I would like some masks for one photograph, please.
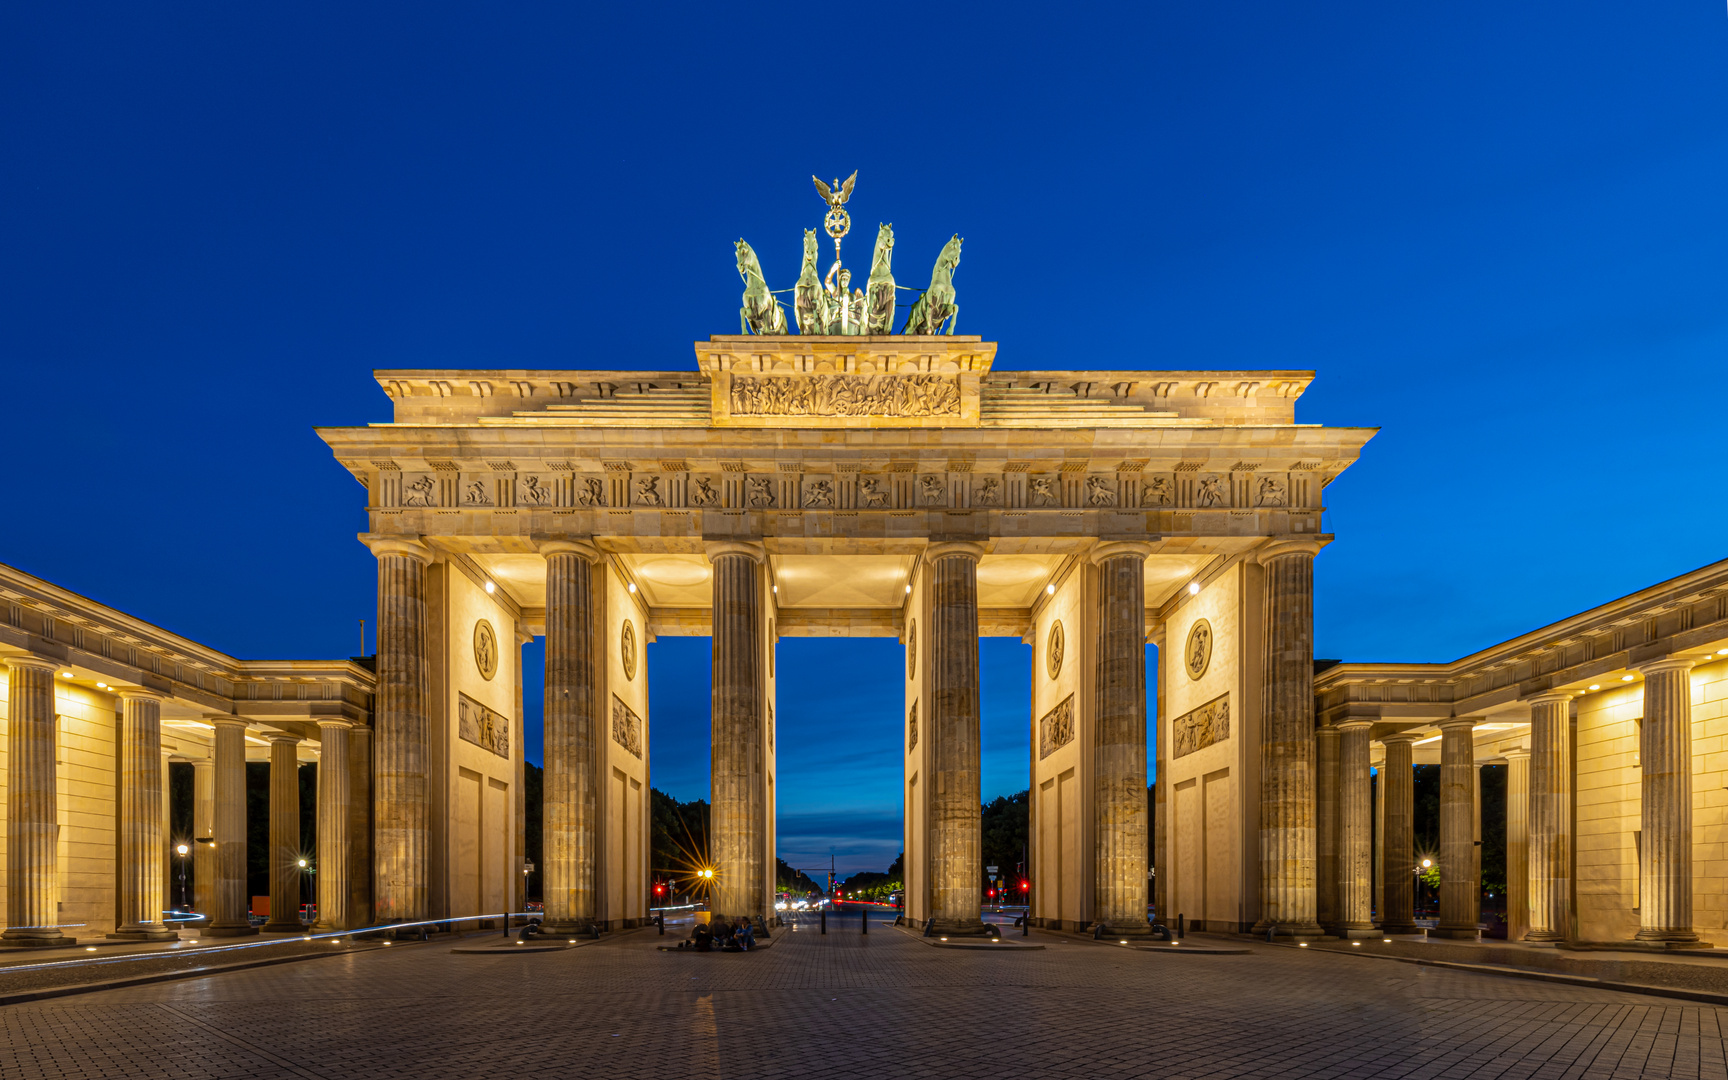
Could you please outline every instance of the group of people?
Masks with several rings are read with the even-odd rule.
[[[753,926],[747,918],[740,917],[734,922],[721,918],[696,925],[688,942],[684,944],[700,952],[719,951],[739,952],[750,951],[756,944]]]

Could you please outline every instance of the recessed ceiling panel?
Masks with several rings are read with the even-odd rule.
[[[1198,577],[1215,556],[1207,554],[1172,555],[1154,554],[1147,558],[1145,566],[1145,601],[1148,608],[1158,607],[1168,601],[1179,590]]]
[[[628,555],[623,557],[651,606],[660,607],[709,607],[712,602],[711,567],[704,556],[693,554],[650,554],[646,555]]]
[[[777,604],[783,607],[842,608],[899,608],[904,601],[906,584],[912,562],[911,556],[890,555],[776,555],[774,559]]]
[[[985,555],[980,561],[977,571],[979,606],[990,608],[1029,608],[1062,563],[1063,555],[1009,554],[1004,555]]]
[[[536,554],[497,554],[477,553],[468,556],[521,607],[543,607],[545,603],[545,584],[546,562],[543,556]]]

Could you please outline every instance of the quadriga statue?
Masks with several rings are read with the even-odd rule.
[[[798,332],[805,335],[823,335],[830,320],[828,295],[822,284],[818,266],[819,244],[815,228],[805,230],[801,273],[796,285],[794,303]]]
[[[787,329],[784,312],[767,287],[757,258],[751,246],[742,238],[735,243],[737,268],[746,285],[741,308],[741,334],[786,335]]]
[[[943,248],[935,264],[929,288],[913,305],[906,324],[901,333],[907,335],[932,335],[943,333],[943,323],[947,323],[946,333],[952,336],[957,320],[957,306],[952,278],[959,261],[962,239],[956,234]]]

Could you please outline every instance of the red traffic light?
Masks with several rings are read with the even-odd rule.
[[[1022,880],[1019,887],[1022,892],[1029,891],[1029,881]]]

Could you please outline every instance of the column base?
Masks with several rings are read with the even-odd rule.
[[[122,927],[114,932],[107,934],[106,938],[114,940],[147,942],[179,940],[178,930],[160,926],[133,926],[131,927]]]
[[[303,934],[307,931],[305,925],[297,921],[291,922],[280,922],[270,921],[259,928],[259,932],[268,934],[279,933]]]
[[[542,934],[546,936],[568,938],[597,936],[604,929],[595,919],[542,920]]]
[[[208,937],[237,937],[256,936],[259,932],[257,927],[246,925],[211,925],[201,929],[201,935]]]
[[[1656,945],[1667,948],[1690,948],[1705,947],[1705,943],[1700,942],[1696,933],[1686,928],[1686,930],[1640,930],[1634,937],[1635,943]]]
[[[1151,925],[1143,920],[1137,923],[1130,921],[1104,923],[1103,936],[1121,939],[1147,938],[1152,935]]]
[[[932,918],[925,923],[925,932],[927,936],[968,937],[987,937],[992,936],[990,929],[978,918],[949,919],[941,918]]]
[[[1698,940],[1682,941],[1656,941],[1635,939],[1628,941],[1576,941],[1555,943],[1559,948],[1569,951],[1627,951],[1661,953],[1687,951],[1708,950],[1716,948],[1710,943]]]
[[[309,928],[309,932],[314,933],[329,933],[346,931],[350,928],[341,922],[327,922],[322,920],[315,923]]]
[[[1297,941],[1317,941],[1327,937],[1326,933],[1317,923],[1303,924],[1289,924],[1258,922],[1253,927],[1251,932],[1254,936],[1264,939],[1269,931],[1274,939],[1287,939]]]
[[[1343,940],[1362,940],[1384,936],[1381,931],[1370,923],[1340,923],[1325,928],[1326,932],[1330,935]]]
[[[1556,931],[1548,930],[1528,930],[1523,940],[1527,943],[1536,944],[1557,944],[1566,941],[1565,935]]]
[[[1434,938],[1452,940],[1464,940],[1475,941],[1480,939],[1480,928],[1476,926],[1446,926],[1442,925],[1429,931],[1428,936]]]
[[[1384,923],[1380,928],[1382,936],[1401,935],[1425,935],[1425,928],[1412,923]]]
[[[0,947],[19,948],[47,948],[73,946],[77,944],[76,939],[62,934],[56,929],[46,930],[9,930],[0,935]]]

